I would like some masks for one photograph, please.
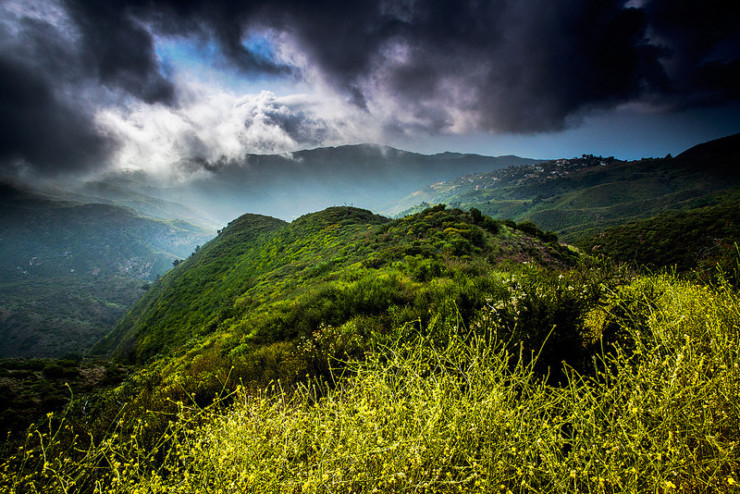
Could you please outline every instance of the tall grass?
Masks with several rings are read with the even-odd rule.
[[[75,492],[77,487],[96,492],[249,493],[454,492],[733,492],[740,481],[740,304],[736,292],[724,285],[714,287],[692,284],[667,275],[640,278],[612,294],[609,302],[585,317],[595,341],[618,323],[620,338],[611,338],[586,374],[566,369],[566,382],[553,387],[535,370],[536,358],[524,358],[498,338],[494,322],[476,333],[453,329],[432,329],[377,350],[367,360],[351,365],[351,372],[330,390],[315,382],[284,392],[277,383],[260,394],[238,390],[227,407],[201,409],[183,404],[177,419],[153,449],[141,450],[136,435],[146,433],[144,424],[124,438],[113,431],[106,439],[75,452],[57,451],[50,455],[59,428],[30,435],[27,447],[2,466],[2,484],[11,492]]]

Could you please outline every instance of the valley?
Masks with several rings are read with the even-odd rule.
[[[114,325],[150,285],[170,268],[174,259],[181,259],[191,254],[196,245],[206,242],[213,235],[209,230],[180,221],[162,221],[141,216],[134,210],[106,204],[87,204],[56,200],[42,194],[4,184],[0,198],[0,315],[0,357],[61,357],[67,354],[81,355]]]

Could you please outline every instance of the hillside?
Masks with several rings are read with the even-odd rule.
[[[0,488],[13,492],[202,492],[216,485],[225,492],[443,492],[732,492],[740,477],[738,443],[740,371],[737,366],[740,307],[737,289],[721,279],[706,285],[671,274],[643,275],[574,252],[528,222],[495,221],[479,212],[436,207],[393,221],[356,208],[332,208],[287,222],[257,215],[244,215],[157,282],[100,347],[136,364],[121,384],[127,369],[95,363],[78,366],[39,362],[10,365],[2,377],[12,379],[22,400],[34,373],[44,375],[43,387],[64,377],[96,372],[98,387],[78,376],[72,384],[78,392],[63,410],[26,431],[18,431],[0,459]]]
[[[300,341],[325,330],[343,332],[361,348],[375,334],[386,334],[390,329],[415,321],[427,324],[431,319],[468,318],[489,299],[503,290],[500,271],[523,263],[535,266],[570,266],[578,257],[574,252],[556,243],[544,241],[534,235],[553,240],[535,228],[500,223],[478,213],[436,207],[403,219],[391,220],[358,208],[338,207],[304,216],[289,224],[271,218],[247,214],[232,222],[220,235],[158,281],[95,350],[113,354],[128,361],[170,366],[168,373],[185,371],[193,358],[204,362],[191,380],[196,387],[207,386],[207,373],[235,365],[238,378],[261,380],[275,372],[288,380],[296,378],[298,368],[288,371],[281,362],[300,347]]]
[[[436,203],[444,203],[463,208],[475,207],[493,217],[532,221],[544,229],[555,231],[567,240],[572,241],[592,235],[608,227],[643,218],[647,218],[671,209],[683,209],[713,204],[718,193],[740,184],[740,134],[690,148],[679,156],[629,162],[589,155],[578,158],[554,160],[521,167],[512,167],[485,174],[468,175],[421,189],[397,204],[393,211],[397,214],[405,214]]]
[[[112,327],[151,282],[172,267],[172,260],[188,256],[198,244],[204,243],[212,236],[207,230],[179,221],[164,222],[142,217],[132,210],[111,205],[65,202],[5,184],[0,191],[0,326],[0,357],[17,356],[41,356],[46,357],[83,352]]]
[[[580,241],[578,245],[588,252],[604,255],[621,262],[654,269],[673,267],[681,272],[696,270],[703,276],[710,277],[715,274],[718,266],[737,283],[740,279],[737,262],[737,246],[740,242],[740,190],[734,189],[728,193],[716,198],[717,204],[679,211],[669,211],[651,218],[609,228],[604,231]]]

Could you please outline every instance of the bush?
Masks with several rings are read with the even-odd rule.
[[[48,378],[53,379],[59,379],[65,376],[65,369],[61,366],[57,364],[48,364],[42,369],[42,373]]]
[[[74,448],[61,441],[65,423],[52,418],[47,426],[29,435],[25,446],[0,466],[0,486],[10,492],[66,492],[72,484],[91,492],[196,492],[215,485],[225,492],[499,492],[732,492],[740,477],[740,411],[735,400],[740,394],[739,344],[740,300],[732,288],[695,285],[667,276],[639,278],[611,301],[654,297],[649,316],[632,318],[627,304],[619,328],[633,342],[634,352],[627,354],[616,345],[613,352],[595,356],[596,373],[589,377],[567,367],[560,387],[547,386],[537,369],[538,359],[523,359],[504,337],[495,318],[479,321],[473,332],[450,326],[429,325],[424,332],[405,331],[404,338],[380,347],[364,361],[354,363],[332,388],[317,380],[287,390],[277,382],[258,391],[241,388],[220,402],[224,407],[199,408],[190,403],[177,404],[160,440],[143,441],[151,427],[141,420],[128,430],[114,420],[107,438],[89,443],[84,436],[71,437]],[[326,327],[313,343],[325,351],[344,341],[344,331]],[[548,294],[526,293],[552,302],[555,287]],[[631,327],[628,321],[640,319],[645,326]],[[614,303],[602,310],[606,321]]]
[[[490,234],[497,235],[500,231],[500,224],[499,222],[488,217],[485,217],[483,221],[483,226]]]

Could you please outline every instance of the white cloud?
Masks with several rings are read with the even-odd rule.
[[[246,153],[286,153],[309,147],[344,144],[351,142],[377,142],[381,134],[379,126],[372,123],[368,115],[329,93],[299,94],[278,97],[270,91],[238,96],[213,86],[190,82],[180,84],[182,98],[178,107],[132,102],[126,107],[114,106],[103,108],[96,113],[96,124],[120,144],[113,158],[113,168],[128,170],[144,170],[162,178],[169,178],[183,168],[177,164],[193,160],[210,162],[241,159]]]

